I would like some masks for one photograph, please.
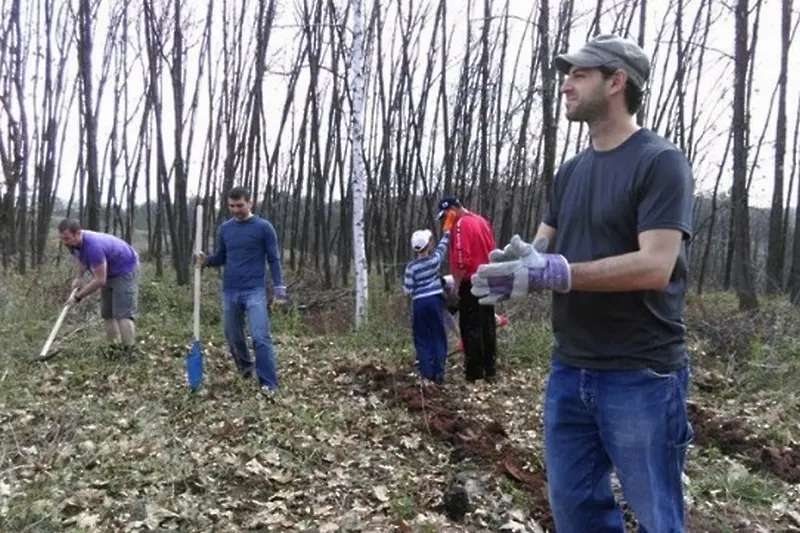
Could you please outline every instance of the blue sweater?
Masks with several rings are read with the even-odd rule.
[[[434,251],[425,257],[418,257],[411,261],[407,266],[405,272],[403,289],[406,294],[412,296],[412,300],[443,293],[439,272],[449,244],[450,236],[450,232],[445,232],[438,245]]]
[[[266,276],[265,258],[269,264],[271,276],[275,287],[283,287],[280,257],[278,250],[277,236],[274,228],[270,222],[256,215],[244,220],[231,218],[223,223],[219,229],[217,251],[206,258],[205,265],[213,267],[224,266],[223,279],[223,290],[246,290],[256,288],[265,288]]]

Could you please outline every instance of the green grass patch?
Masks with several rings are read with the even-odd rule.
[[[722,460],[713,463],[709,462],[701,469],[694,469],[691,474],[691,481],[689,485],[688,492],[696,498],[742,505],[747,508],[758,507],[769,507],[782,492],[781,486],[776,482],[750,472],[741,463]],[[717,451],[716,456],[712,453],[708,458],[722,459]]]

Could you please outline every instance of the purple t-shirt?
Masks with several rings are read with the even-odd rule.
[[[135,249],[123,240],[113,235],[86,230],[82,230],[82,243],[80,247],[71,249],[70,252],[89,270],[105,261],[107,265],[107,277],[114,277],[129,274],[135,269],[138,263],[138,255]]]

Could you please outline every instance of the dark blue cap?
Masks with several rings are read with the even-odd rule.
[[[446,196],[441,199],[438,204],[439,212],[436,218],[440,219],[444,216],[446,211],[451,208],[456,207],[460,207],[460,203],[455,196]]]

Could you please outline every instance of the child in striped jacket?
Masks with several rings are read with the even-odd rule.
[[[431,230],[416,230],[412,236],[411,241],[416,257],[406,266],[403,289],[412,299],[412,325],[414,342],[419,370],[423,378],[439,384],[443,383],[447,350],[447,338],[444,325],[444,305],[439,271],[448,249],[450,238],[449,228],[444,234],[435,249],[431,250],[433,243]]]

